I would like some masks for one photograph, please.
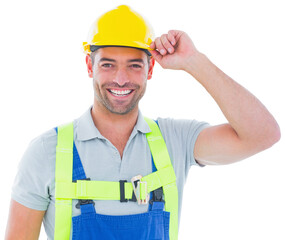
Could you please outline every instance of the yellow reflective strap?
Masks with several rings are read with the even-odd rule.
[[[60,182],[72,182],[73,158],[73,123],[71,123],[58,127],[58,132],[56,152],[56,162],[55,179],[55,183]],[[54,240],[69,240],[70,231],[71,227],[72,211],[72,199],[62,199],[57,196],[58,191],[56,189],[55,200],[55,221]]]
[[[56,193],[59,198],[66,199],[83,199],[106,200],[120,200],[120,186],[119,182],[101,181],[90,181],[78,180],[76,183],[70,182],[69,183],[65,182],[56,182]],[[133,189],[132,184],[129,182],[124,183],[125,189],[125,199],[132,199]]]
[[[69,240],[71,226],[72,218],[72,200],[56,199],[55,206],[55,222],[54,239],[57,240]]]
[[[101,181],[90,181],[78,180],[76,183],[72,182],[64,182],[56,181],[56,194],[57,198],[66,199],[83,199],[106,200],[120,200],[120,187],[119,182]],[[146,195],[145,189],[147,185],[147,194],[154,190],[160,187],[167,185],[176,181],[175,173],[171,165],[165,168],[152,173],[146,176],[141,179],[140,189],[140,193],[141,199],[145,199]],[[129,182],[124,182],[125,192],[125,199],[132,199],[133,189],[132,184]]]
[[[156,189],[169,184],[173,182],[176,182],[176,178],[175,173],[172,166],[170,165],[165,168],[158,170],[142,178],[141,181],[146,181],[147,183],[148,192],[150,192]]]
[[[148,124],[152,132],[146,133],[147,140],[153,157],[155,166],[156,166],[157,170],[159,170],[168,166],[172,166],[171,162],[166,145],[162,136],[159,128],[155,122],[151,119],[145,117],[144,119]],[[157,159],[155,161],[155,155]]]
[[[146,134],[147,140],[153,157],[154,163],[158,171],[165,168],[169,167],[173,168],[171,162],[165,142],[157,125],[154,121],[145,117],[144,119],[148,124],[152,132]],[[170,212],[170,225],[169,234],[170,240],[178,240],[178,191],[176,181],[163,186],[163,189],[165,201],[165,210]],[[173,172],[174,174],[174,169]]]

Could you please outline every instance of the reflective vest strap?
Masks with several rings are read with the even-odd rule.
[[[69,182],[70,183],[64,182],[56,182],[56,193],[59,198],[72,199],[83,199],[106,200],[120,200],[120,186],[119,182],[101,181],[89,181],[79,180],[75,183]],[[131,183],[124,183],[125,191],[125,199],[132,199],[133,188]]]
[[[56,166],[55,177],[55,181],[61,181],[72,182],[73,159],[73,123],[71,123],[66,125],[60,126],[58,128],[57,144],[56,149]]]
[[[66,182],[60,181],[56,182],[56,187],[55,189],[57,198],[64,199],[83,199],[106,200],[120,200],[120,186],[119,182],[103,181],[91,181],[77,180],[76,184],[75,182]],[[171,165],[167,167],[159,170],[148,175],[143,177],[141,181],[147,183],[147,191],[148,193],[156,189],[167,185],[176,181],[175,173]],[[132,183],[128,182],[124,182],[125,194],[125,199],[132,199],[133,193],[133,188]],[[141,183],[141,199],[147,197],[143,195],[145,189],[145,185]]]
[[[147,183],[148,192],[154,191],[154,190],[167,185],[171,183],[176,182],[176,178],[175,173],[172,166],[168,166],[166,168],[160,169],[144,177],[140,180]]]
[[[177,186],[175,181],[174,183],[172,183],[163,187],[164,194],[165,198],[165,210],[169,212],[170,212],[170,227],[169,232],[170,240],[177,240],[178,238],[178,191]]]
[[[73,158],[73,123],[71,123],[58,127],[58,132],[56,152],[56,163],[55,178],[55,182],[72,182]],[[72,211],[72,199],[67,200],[58,198],[56,193],[55,208],[55,223],[54,240],[69,240],[70,231],[71,227]]]
[[[72,200],[56,199],[55,202],[55,225],[54,236],[54,240],[69,240],[70,233],[71,229],[72,215]]]
[[[144,119],[148,124],[152,132],[146,134],[147,140],[153,157],[154,163],[158,171],[159,170],[168,167],[172,167],[173,169],[171,162],[165,142],[157,125],[154,121],[145,117]],[[169,184],[163,186],[163,190],[165,199],[165,210],[170,212],[170,228],[169,230],[170,240],[178,240],[178,191],[176,181]],[[174,174],[174,169],[173,172]]]

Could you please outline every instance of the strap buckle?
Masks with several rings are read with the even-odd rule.
[[[125,185],[124,185],[127,180],[121,180],[119,181],[120,185],[120,202],[128,202],[128,199],[125,198]]]
[[[95,202],[91,199],[78,199],[78,201],[75,207],[78,209],[80,209],[81,204],[82,205],[91,204],[95,205]],[[82,180],[88,181],[92,180],[90,178],[86,178],[84,179],[80,179],[72,181],[76,183],[78,180],[84,181]]]
[[[94,207],[95,203],[93,200],[87,199],[78,199],[78,203],[74,206],[78,209],[80,209],[80,206],[83,205],[89,204],[93,204]]]
[[[138,176],[134,176],[131,180],[135,196],[139,205],[142,204],[147,204],[149,200],[149,195],[147,191],[147,182],[143,181],[141,181],[142,177],[141,175],[136,175]],[[145,199],[141,199],[141,195],[143,196],[145,196]],[[143,193],[141,194],[141,190],[143,189]]]
[[[165,201],[163,199],[163,188],[161,187],[153,191],[153,198],[149,201],[151,205],[152,204],[154,203],[152,202],[161,202],[165,203]]]

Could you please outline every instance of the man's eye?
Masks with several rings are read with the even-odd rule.
[[[131,65],[132,68],[141,68],[143,66],[136,64]]]
[[[112,67],[112,64],[106,63],[101,65],[103,66],[101,67],[108,68]]]

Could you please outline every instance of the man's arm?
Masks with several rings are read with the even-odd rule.
[[[194,154],[197,160],[203,164],[207,163],[224,164],[231,163],[243,159],[272,146],[280,137],[279,127],[275,120],[261,102],[248,91],[224,73],[218,68],[203,54],[199,54],[191,64],[186,71],[198,80],[211,95],[217,103],[230,124],[219,125],[203,130],[198,138],[194,151]]]
[[[45,212],[46,211],[41,211],[35,210],[28,208],[13,200],[11,200],[10,210],[9,217],[6,230],[5,240],[15,240],[13,239],[31,240],[38,239],[40,231],[41,225]]]
[[[172,30],[158,38],[152,43],[151,47],[156,50],[150,52],[163,68],[184,70],[193,76],[209,93],[214,99],[227,119],[229,123],[211,127],[204,129],[197,138],[194,151],[194,156],[198,162],[205,165],[214,164],[229,164],[241,160],[265,149],[270,147],[280,139],[280,130],[278,124],[261,102],[248,91],[224,73],[217,67],[203,54],[198,51],[187,34],[180,31]]]

